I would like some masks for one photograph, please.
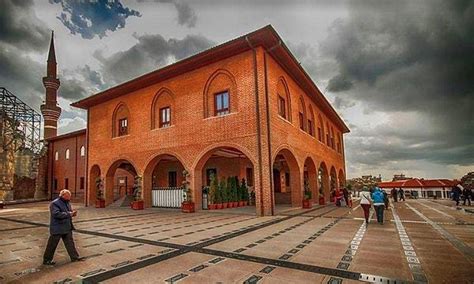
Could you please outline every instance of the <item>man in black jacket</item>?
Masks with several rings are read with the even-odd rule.
[[[463,205],[466,205],[466,201],[468,201],[468,205],[471,206],[472,192],[471,187],[470,189],[469,185],[465,187],[464,186],[463,193],[463,198],[464,200]]]
[[[53,260],[54,254],[60,239],[62,239],[68,253],[72,262],[85,260],[80,257],[75,247],[72,231],[74,227],[71,219],[77,215],[77,211],[72,209],[70,204],[71,194],[69,190],[63,189],[60,193],[58,198],[54,200],[50,203],[50,234],[43,258],[43,265],[54,265],[55,263]]]

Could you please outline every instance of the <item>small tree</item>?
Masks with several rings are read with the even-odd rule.
[[[310,180],[306,179],[304,181],[304,199],[306,200],[310,200],[312,197],[312,193],[310,189],[309,181]]]
[[[141,176],[138,176],[138,175],[134,177],[134,181],[133,190],[134,188],[133,194],[135,201],[139,201],[142,200],[142,180]]]
[[[219,186],[217,178],[214,173],[211,173],[210,177],[210,181],[209,196],[210,204],[214,204],[218,203],[216,199],[219,197],[217,197],[218,191],[218,186]]]
[[[96,192],[96,196],[97,200],[104,200],[103,183],[103,179],[101,177],[97,177],[95,180]]]
[[[246,183],[246,181],[243,177],[241,184],[241,195],[242,193],[241,197],[243,201],[249,201],[249,196],[248,189]]]
[[[232,178],[230,177],[227,178],[226,188],[226,192],[227,198],[226,202],[233,202],[233,198],[232,183]]]
[[[182,183],[183,189],[183,195],[184,201],[188,202],[192,202],[192,192],[190,186],[189,188],[190,181],[188,180],[190,176],[189,172],[187,170],[183,170],[182,175],[183,173],[183,179]]]
[[[223,179],[219,182],[218,193],[219,191],[218,197],[219,195],[219,202],[217,203],[225,203],[227,199],[226,188],[226,184],[224,179]]]
[[[238,192],[237,182],[237,178],[236,177],[232,177],[230,178],[231,182],[231,187],[232,197],[232,201],[235,202],[239,201]]]

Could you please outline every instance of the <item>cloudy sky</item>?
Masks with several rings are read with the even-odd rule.
[[[370,173],[388,179],[395,173],[404,173],[408,176],[458,178],[474,167],[474,1],[451,0],[385,1],[292,1],[280,0],[266,1],[114,0],[1,0],[0,6],[0,86],[5,87],[38,111],[44,95],[41,79],[44,74],[51,29],[55,31],[56,52],[61,83],[59,103],[63,110],[59,126],[59,133],[85,128],[85,112],[69,107],[70,103],[181,59],[269,24],[274,27],[351,129],[345,140],[348,178]]]

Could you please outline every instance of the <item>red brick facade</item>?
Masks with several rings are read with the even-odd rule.
[[[197,208],[201,208],[201,190],[206,182],[207,169],[217,169],[217,175],[222,177],[235,176],[246,178],[247,168],[252,168],[256,203],[257,215],[270,215],[274,213],[274,205],[285,198],[276,195],[286,195],[293,206],[301,206],[304,179],[308,179],[314,200],[318,199],[318,169],[323,168],[322,180],[324,197],[329,199],[330,175],[334,176],[333,187],[345,181],[345,164],[342,134],[349,131],[343,122],[284,45],[272,27],[268,26],[252,33],[78,102],[72,105],[88,110],[88,154],[87,169],[88,177],[87,204],[95,203],[95,180],[98,175],[105,179],[106,204],[112,203],[117,185],[116,175],[117,169],[126,169],[129,173],[143,176],[143,193],[146,206],[151,206],[151,187],[166,185],[167,171],[171,166],[180,179],[183,168],[190,172],[193,195]],[[229,114],[216,116],[216,94],[228,92]],[[160,110],[167,107],[171,109],[171,127],[160,127]],[[284,99],[286,115],[279,115],[279,96]],[[272,176],[279,173],[279,179]],[[280,192],[274,193],[276,186]]]

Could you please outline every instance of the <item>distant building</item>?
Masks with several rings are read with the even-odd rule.
[[[413,179],[412,177],[406,177],[405,174],[401,173],[402,174],[394,174],[392,181],[406,180]]]
[[[457,184],[456,180],[442,179],[425,179],[411,178],[404,180],[399,180],[388,182],[379,182],[378,186],[387,192],[389,192],[394,188],[398,189],[401,188],[408,194],[412,195],[417,194],[418,197],[423,198],[428,198],[432,197],[441,198],[449,198],[449,194],[453,186]]]

